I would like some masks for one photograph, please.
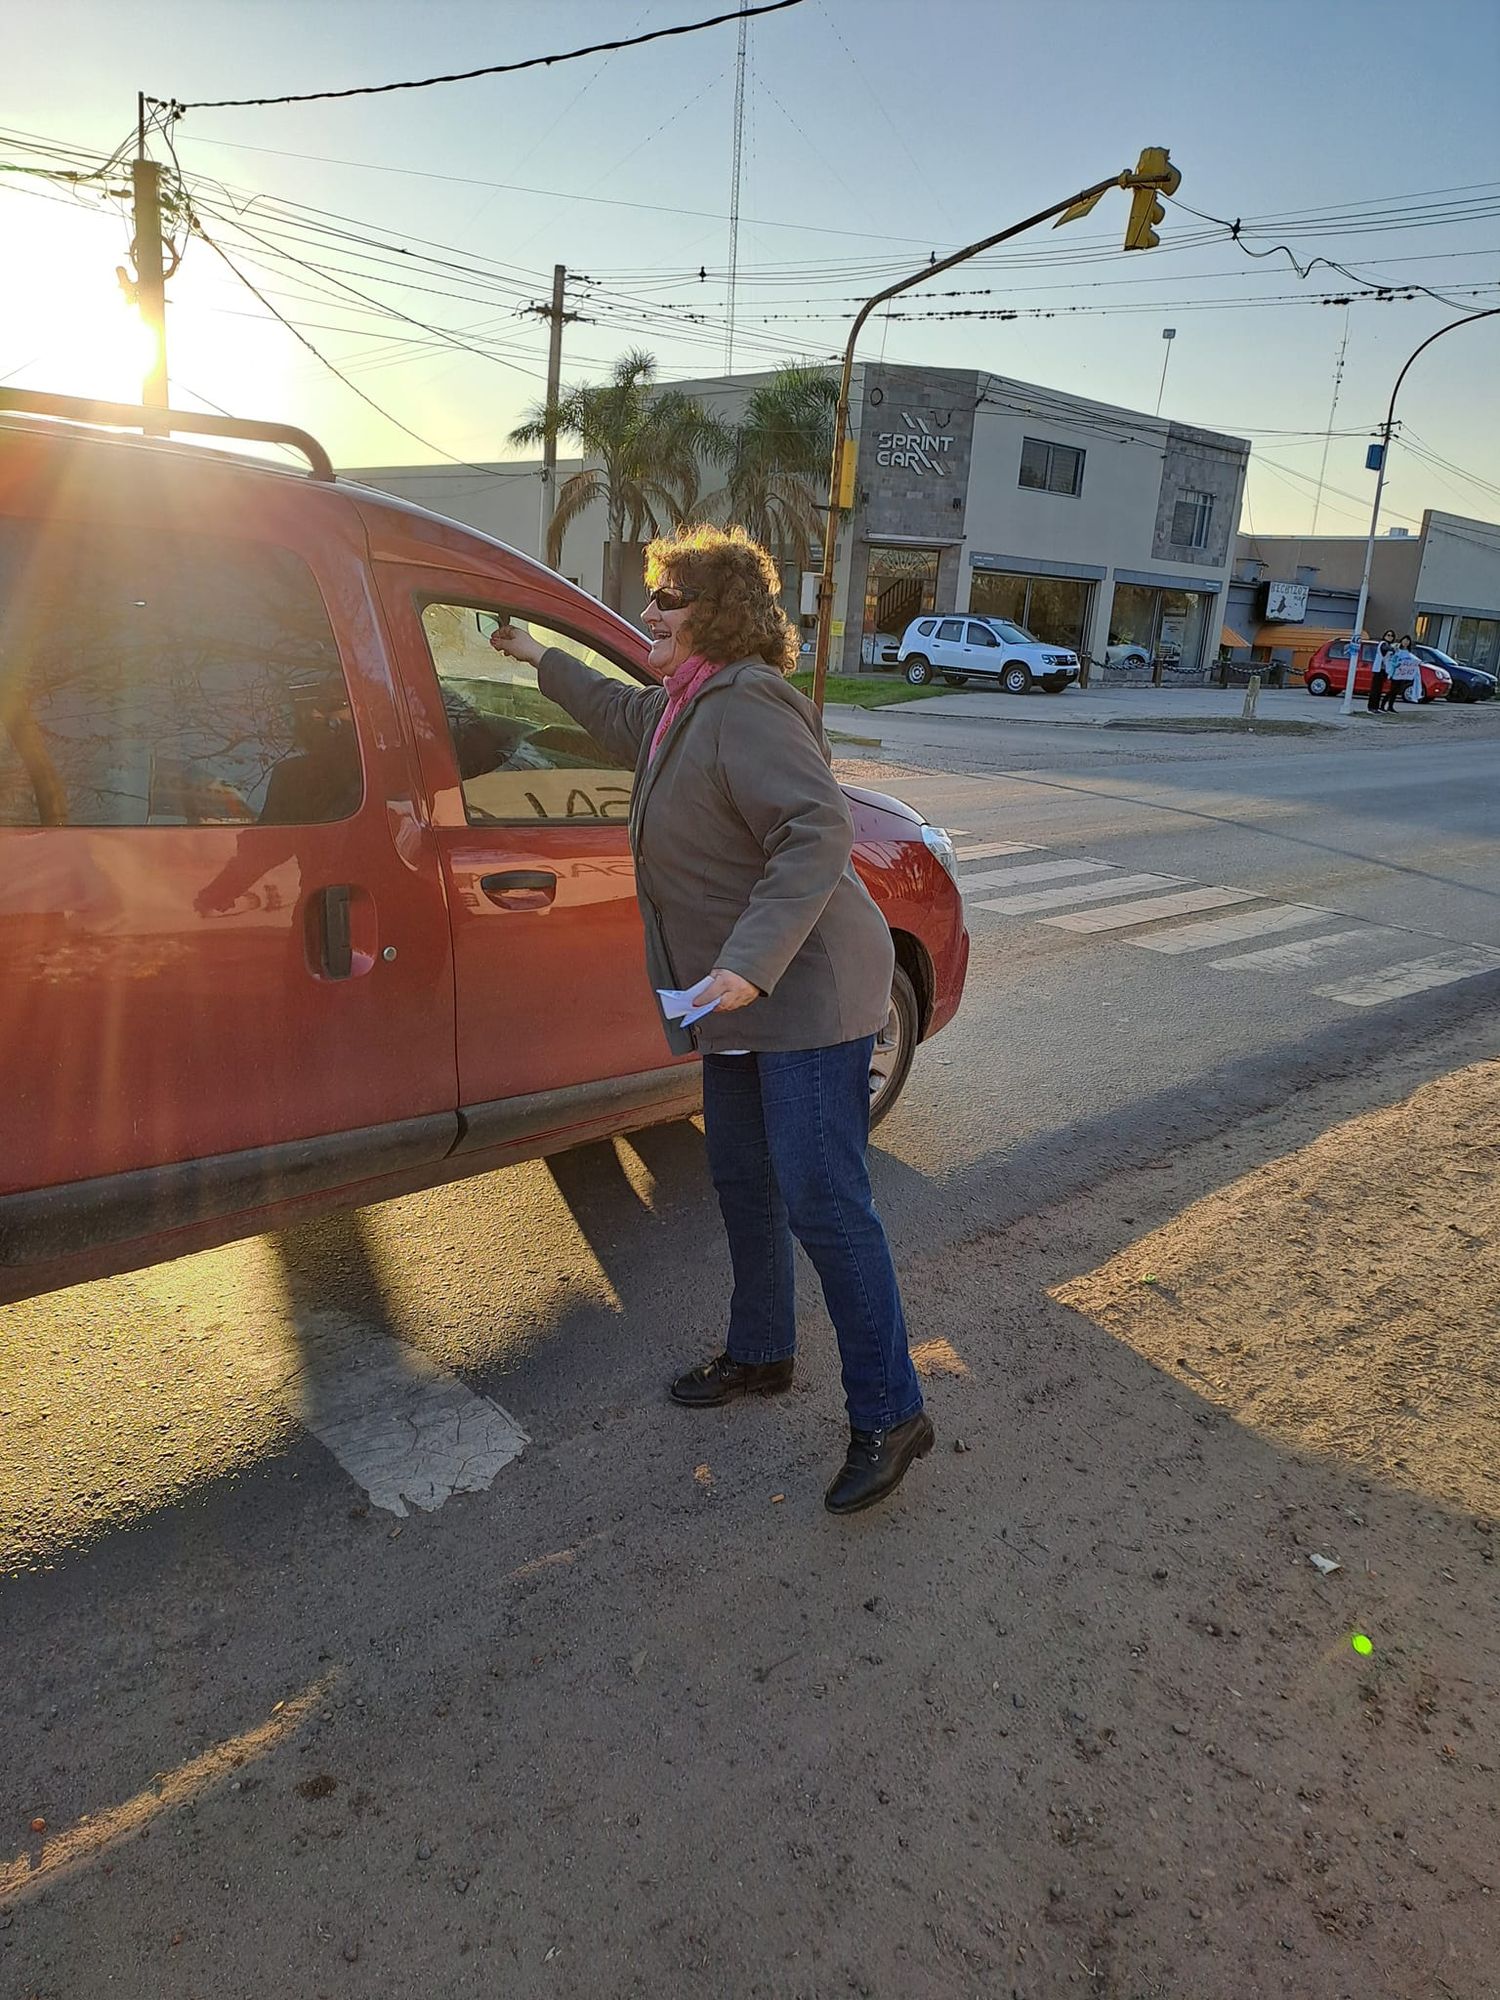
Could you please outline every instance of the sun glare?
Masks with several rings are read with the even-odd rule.
[[[30,283],[13,288],[0,321],[0,381],[52,393],[139,404],[154,357],[154,338],[116,273],[126,257],[125,225],[113,215],[80,213],[52,226],[19,200],[7,204],[0,218],[9,263],[32,274]],[[243,306],[238,286],[221,282],[199,245],[191,244],[181,269],[168,283],[168,356],[171,400],[180,407],[196,408],[207,398],[247,415],[283,415],[292,354],[281,351],[287,338],[280,328],[223,308]]]

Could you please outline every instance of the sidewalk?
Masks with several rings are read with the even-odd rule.
[[[904,705],[871,710],[828,704],[829,722],[842,731],[874,737],[914,720],[955,719],[1011,723],[1148,728],[1160,725],[1178,729],[1234,727],[1242,722],[1246,689],[1207,687],[1098,686],[1085,690],[1074,687],[1056,697],[1037,691],[1019,698],[995,690],[955,692]],[[1408,721],[1420,726],[1445,709],[1446,703],[1405,709],[1393,718],[1372,718],[1360,697],[1347,718],[1337,698],[1316,698],[1299,688],[1260,690],[1255,723],[1343,730],[1351,728],[1395,729]]]

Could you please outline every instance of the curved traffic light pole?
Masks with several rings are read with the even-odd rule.
[[[1427,338],[1407,359],[1396,379],[1381,432],[1381,455],[1361,583],[1350,643],[1348,667],[1341,706],[1343,715],[1351,713],[1371,577],[1383,490],[1393,429],[1396,400],[1405,377],[1416,359],[1437,340],[1465,325],[1489,317],[1500,316],[1500,308],[1492,308],[1471,314],[1450,323]]]
[[[1136,169],[1125,170],[915,272],[866,300],[854,319],[845,347],[835,419],[827,514],[817,604],[817,622],[812,698],[819,710],[823,706],[830,644],[836,544],[840,517],[847,509],[843,498],[846,482],[841,477],[847,443],[850,390],[856,342],[869,317],[880,305],[983,252],[1048,220],[1069,221],[1086,214],[1105,193],[1116,187],[1173,192],[1181,178],[1168,162],[1165,149],[1146,149]],[[1156,238],[1148,226],[1135,244],[1127,240],[1127,247],[1152,247]],[[1152,208],[1150,220],[1160,220],[1160,210]]]

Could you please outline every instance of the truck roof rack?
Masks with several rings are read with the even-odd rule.
[[[147,432],[158,436],[178,432],[290,445],[307,457],[312,479],[331,483],[336,476],[330,459],[322,444],[300,428],[279,423],[105,401],[0,386],[0,415],[8,411],[58,418],[73,422]]]

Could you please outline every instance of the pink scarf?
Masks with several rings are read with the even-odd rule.
[[[698,693],[702,687],[725,663],[693,655],[684,661],[664,682],[669,698],[651,741],[648,762],[654,759],[665,736],[673,723]]]

